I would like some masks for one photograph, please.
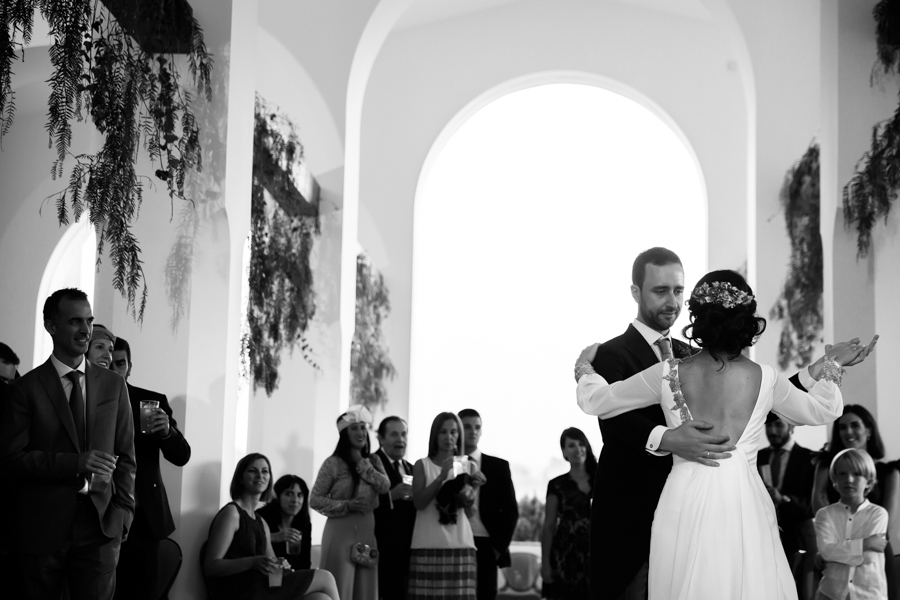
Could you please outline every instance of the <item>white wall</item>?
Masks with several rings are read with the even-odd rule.
[[[710,268],[739,266],[746,260],[746,110],[741,76],[727,67],[732,55],[715,23],[638,9],[618,3],[524,1],[462,17],[393,33],[387,40],[371,74],[363,115],[359,242],[366,248],[383,248],[383,254],[372,253],[375,265],[383,272],[391,292],[392,314],[385,328],[398,375],[389,388],[391,400],[401,414],[408,400],[409,328],[412,262],[412,215],[416,187],[425,158],[444,126],[473,99],[510,79],[536,72],[561,71],[593,73],[622,82],[657,103],[680,127],[697,153],[705,176],[710,202]],[[477,219],[477,209],[460,202],[461,210],[471,210]]]

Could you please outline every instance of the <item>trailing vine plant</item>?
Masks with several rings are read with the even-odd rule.
[[[309,343],[305,336],[316,309],[310,260],[314,238],[321,231],[317,211],[310,209],[317,206],[318,198],[304,199],[297,188],[303,184],[295,178],[303,159],[303,149],[293,123],[257,95],[255,106],[251,216],[248,319],[249,329],[246,346],[249,350],[250,366],[255,390],[263,387],[270,396],[277,387],[279,379],[278,371],[282,350],[299,348],[305,360],[316,369],[320,368],[313,358]]]
[[[856,164],[852,178],[844,187],[842,201],[845,224],[849,227],[855,225],[857,233],[857,257],[867,256],[871,243],[872,229],[879,218],[887,219],[890,210],[897,197],[900,184],[900,104],[891,118],[875,124],[872,131],[871,146]],[[877,24],[876,32],[877,42],[877,61],[873,69],[872,80],[897,71],[900,64],[900,3],[893,0],[881,0],[874,8],[873,15]]]
[[[384,283],[383,276],[375,271],[371,263],[365,255],[359,254],[357,260],[355,328],[351,348],[351,404],[362,404],[372,409],[385,405],[388,401],[385,380],[392,379],[397,374],[389,356],[389,351],[382,330],[382,324],[390,312],[389,292]]]
[[[823,324],[823,254],[820,230],[819,146],[813,143],[798,163],[787,173],[781,193],[781,202],[784,210],[787,229],[791,244],[791,254],[788,272],[781,294],[771,312],[771,318],[784,321],[779,344],[778,361],[781,368],[785,371],[792,362],[798,367],[806,366],[810,362],[815,344],[820,341]]]
[[[0,138],[10,131],[16,108],[12,86],[13,64],[19,52],[30,42],[36,9],[47,22],[54,41],[49,51],[52,66],[47,124],[50,145],[56,147],[56,159],[50,170],[54,179],[63,178],[66,158],[74,160],[66,188],[55,195],[57,218],[61,225],[69,225],[70,214],[77,222],[84,213],[99,230],[98,257],[107,245],[114,270],[113,285],[126,299],[133,318],[142,321],[148,293],[138,242],[131,229],[139,214],[144,186],[154,180],[134,169],[142,147],[155,166],[154,177],[165,183],[171,201],[185,198],[185,178],[202,167],[198,127],[191,107],[193,94],[183,86],[173,53],[147,51],[133,36],[165,38],[168,28],[177,29],[188,23],[187,61],[194,87],[210,101],[212,60],[205,47],[202,30],[185,3],[174,0],[147,0],[137,3],[106,0],[117,7],[119,18],[156,30],[149,36],[124,29],[100,0],[15,0],[0,2]],[[100,151],[72,155],[72,121],[89,119],[104,138]]]

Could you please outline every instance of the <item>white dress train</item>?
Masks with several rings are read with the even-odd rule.
[[[720,461],[717,469],[676,457],[660,498],[653,521],[649,565],[649,600],[797,600],[797,591],[779,536],[774,505],[756,469],[757,450],[764,434],[766,415],[772,410],[791,424],[827,424],[839,417],[843,408],[840,389],[830,381],[818,381],[807,394],[799,390],[770,366],[761,365],[762,375],[759,397],[746,427],[729,459]],[[663,408],[668,426],[680,426],[683,417],[690,418],[689,410],[678,408],[672,389],[677,381],[677,360],[657,364],[627,380],[610,385],[598,374],[583,375],[578,384],[579,402],[589,396],[592,405],[599,408],[601,419],[659,402]]]

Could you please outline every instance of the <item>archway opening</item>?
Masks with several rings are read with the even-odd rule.
[[[572,368],[581,347],[619,335],[637,315],[629,290],[633,258],[642,250],[661,245],[678,252],[685,266],[688,287],[705,272],[707,264],[707,202],[704,182],[693,153],[659,109],[597,86],[565,83],[535,86],[508,94],[486,104],[443,140],[420,181],[415,210],[410,385],[410,448],[425,448],[432,418],[442,410],[478,409],[484,422],[483,451],[509,459],[518,495],[543,495],[547,480],[568,470],[559,450],[559,435],[567,426],[582,428],[598,452],[602,444],[596,420],[581,413],[575,402]],[[686,310],[675,330],[686,325]]]

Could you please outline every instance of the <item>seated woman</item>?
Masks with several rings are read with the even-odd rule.
[[[256,511],[266,522],[271,533],[272,546],[276,556],[286,558],[293,569],[298,570],[311,568],[311,524],[308,504],[306,500],[309,496],[309,488],[303,479],[295,475],[284,475],[277,480],[274,485],[275,498]]]
[[[256,516],[255,509],[262,497],[268,497],[272,490],[270,462],[263,454],[251,453],[240,460],[231,481],[230,492],[233,501],[219,511],[211,526],[203,566],[203,572],[208,582],[210,598],[234,600],[291,599],[339,600],[336,584],[331,573],[320,570],[284,571],[281,587],[269,588],[268,575],[285,566],[282,559],[277,559],[271,546],[269,529],[264,520]]]

